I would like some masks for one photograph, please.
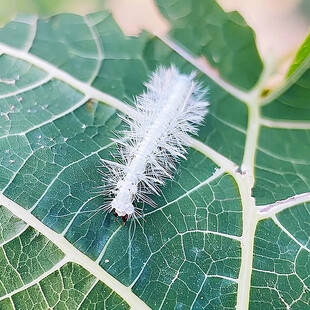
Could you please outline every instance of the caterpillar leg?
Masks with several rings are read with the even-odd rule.
[[[113,214],[115,218],[114,217],[114,221],[116,221],[118,216],[119,217],[121,218],[123,222],[123,226],[125,226],[126,222],[128,219],[128,214],[127,214],[123,216],[119,216],[117,212],[115,211],[114,210]]]

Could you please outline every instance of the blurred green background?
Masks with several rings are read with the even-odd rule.
[[[0,0],[0,25],[2,25],[14,18],[17,13],[30,13],[35,14],[41,16],[48,16],[56,14],[62,12],[71,12],[81,14],[86,14],[95,11],[104,9],[106,1],[102,0]]]
[[[237,11],[244,17],[246,21],[255,31],[258,48],[263,58],[267,58],[280,59],[282,63],[286,62],[288,67],[300,45],[304,40],[310,28],[310,0],[216,0],[222,7],[226,11]],[[19,13],[27,13],[34,14],[41,17],[48,17],[63,12],[69,12],[84,15],[95,11],[109,9],[120,26],[126,35],[136,35],[142,30],[147,30],[153,33],[164,35],[169,31],[169,25],[160,14],[154,3],[154,0],[0,0],[0,28]],[[283,66],[280,78],[281,80],[287,68]],[[189,0],[184,0],[185,3]]]

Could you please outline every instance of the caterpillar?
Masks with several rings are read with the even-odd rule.
[[[159,186],[164,185],[164,180],[171,178],[177,163],[181,158],[185,159],[188,134],[198,135],[198,126],[202,123],[207,112],[208,101],[204,99],[207,92],[200,83],[194,82],[195,72],[188,75],[180,73],[174,65],[169,68],[160,67],[151,74],[149,81],[145,83],[146,91],[135,98],[134,104],[137,113],[134,119],[122,117],[128,128],[122,131],[122,135],[112,139],[116,144],[118,149],[118,154],[113,156],[115,160],[102,159],[102,165],[106,172],[102,172],[104,184],[103,194],[108,198],[102,208],[109,212],[113,211],[115,217],[121,217],[124,223],[131,218],[139,218],[142,214],[142,210],[134,206],[134,201],[141,201],[155,207],[155,202],[147,195],[152,194],[160,194]]]

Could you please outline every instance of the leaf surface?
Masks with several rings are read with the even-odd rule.
[[[309,303],[309,275],[310,131],[308,98],[310,94],[309,65],[295,71],[280,88],[264,98],[259,97],[269,76],[268,66],[264,68],[255,45],[254,34],[237,13],[225,13],[214,1],[158,1],[159,7],[171,24],[170,37],[159,38],[145,32],[136,37],[125,37],[108,12],[94,13],[84,17],[71,14],[63,14],[39,20],[27,15],[21,15],[0,30],[0,188],[1,192],[0,229],[0,309],[128,309],[277,309],[305,309]],[[192,138],[187,159],[180,163],[173,179],[162,186],[162,195],[154,198],[158,208],[144,207],[144,220],[139,224],[130,221],[124,227],[109,214],[99,210],[105,199],[97,189],[102,183],[98,168],[101,158],[108,158],[115,147],[111,139],[124,125],[118,114],[133,115],[132,104],[134,96],[142,92],[149,73],[159,65],[169,66],[173,63],[184,73],[196,71],[198,80],[209,89],[210,110],[197,138]],[[192,56],[205,56],[209,65],[202,63]],[[215,76],[210,65],[219,70]]]

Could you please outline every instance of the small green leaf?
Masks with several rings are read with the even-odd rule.
[[[297,53],[296,56],[289,69],[286,76],[289,77],[305,62],[310,62],[310,60],[308,59],[310,55],[310,32],[302,44]]]

